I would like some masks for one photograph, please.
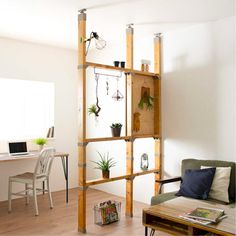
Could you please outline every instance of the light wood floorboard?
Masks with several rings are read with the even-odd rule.
[[[54,192],[52,195],[53,196],[54,208],[49,210],[48,198],[47,194],[38,196],[39,216],[35,217],[31,199],[29,205],[25,205],[25,199],[16,199],[12,201],[12,213],[8,214],[7,209],[7,201],[0,202],[0,235],[64,235],[68,236],[81,235],[85,235],[77,232],[77,189],[70,189],[69,196],[69,203],[65,204],[65,191]],[[125,202],[124,198],[119,197],[100,191],[92,189],[87,190],[87,236],[108,235],[117,236],[121,236],[125,235],[130,236],[144,236],[144,228],[142,225],[142,208],[149,206],[135,201],[134,205],[134,217],[132,218],[125,216],[124,212]],[[93,208],[94,204],[110,199],[117,200],[122,202],[122,212],[120,221],[106,226],[98,226],[93,223]],[[159,235],[164,236],[171,235],[166,233],[156,232],[155,236]]]

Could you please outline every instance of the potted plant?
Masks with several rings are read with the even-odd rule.
[[[46,143],[47,143],[47,139],[43,138],[37,138],[36,140],[35,138],[35,142],[38,146],[39,144],[39,151],[41,151]]]
[[[122,125],[121,123],[112,123],[112,125],[110,126],[113,138],[114,137],[120,137]]]
[[[116,162],[114,162],[113,158],[109,158],[109,153],[105,154],[102,155],[102,154],[98,152],[99,156],[100,156],[100,160],[96,161],[91,161],[94,162],[97,166],[96,165],[95,169],[99,169],[102,170],[102,175],[104,179],[109,179],[110,173],[110,168],[115,166]]]

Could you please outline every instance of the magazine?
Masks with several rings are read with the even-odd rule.
[[[179,217],[191,222],[196,223],[198,223],[204,225],[208,225],[214,223],[208,220],[202,220],[188,217],[188,215],[180,215]],[[218,222],[227,217],[228,216],[224,214],[224,215],[219,218],[217,222]]]
[[[115,203],[113,203],[110,201],[108,201],[104,206],[100,207],[101,214],[102,218],[102,224],[108,224],[119,220],[118,214]]]
[[[199,207],[194,210],[186,214],[185,217],[201,220],[209,221],[215,223],[217,223],[219,221],[221,217],[225,215],[224,212],[224,210],[215,208],[211,208]]]
[[[204,220],[197,219],[191,218],[190,218],[186,215],[180,215],[179,217],[186,220],[194,223],[198,223],[204,225],[208,225],[212,223],[212,222]]]

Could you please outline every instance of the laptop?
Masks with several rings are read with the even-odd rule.
[[[28,155],[30,153],[27,150],[27,143],[25,142],[10,142],[8,143],[9,149],[9,154],[12,156],[24,155]]]

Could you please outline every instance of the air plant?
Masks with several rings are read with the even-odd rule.
[[[90,115],[95,114],[93,115],[97,116],[96,113],[97,115],[97,110],[98,110],[96,105],[94,104],[93,104],[89,107],[88,108],[88,114]]]

